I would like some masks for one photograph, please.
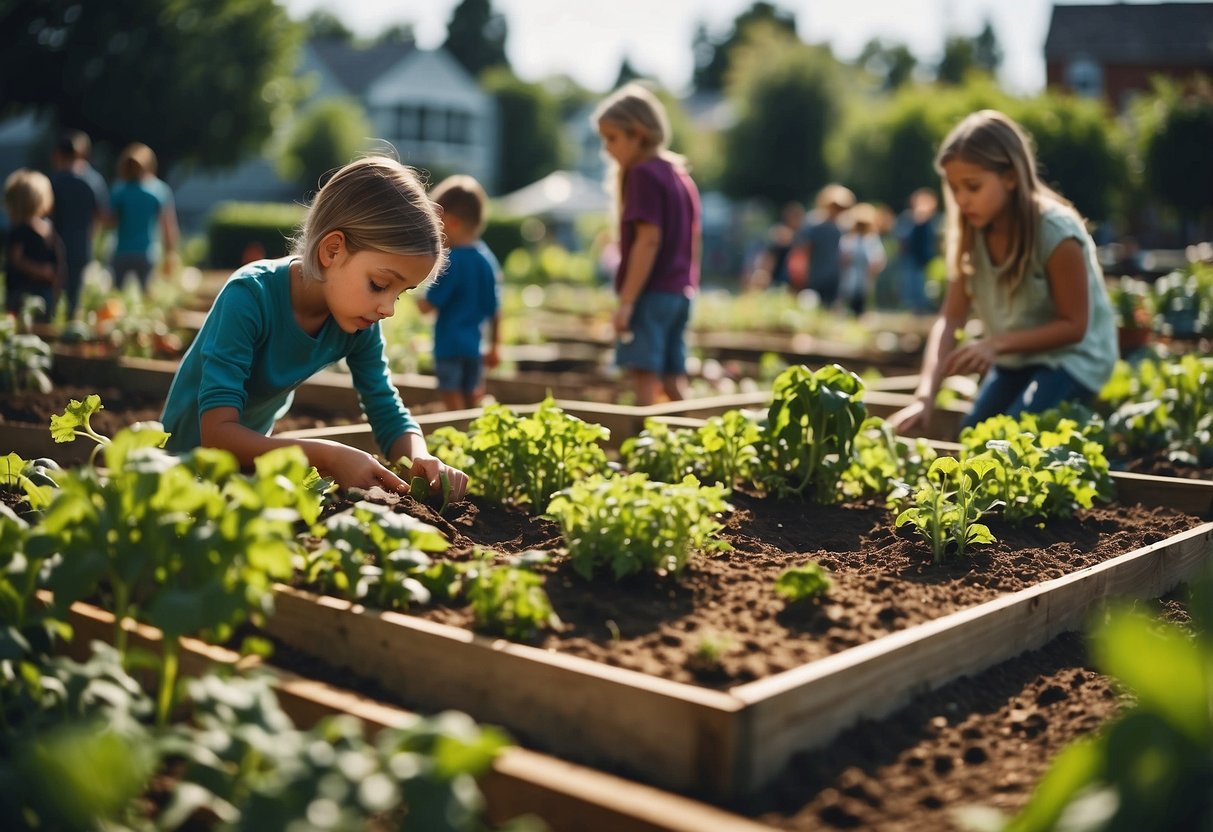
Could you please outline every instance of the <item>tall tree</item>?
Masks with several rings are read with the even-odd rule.
[[[1200,228],[1195,221],[1213,213],[1213,138],[1213,82],[1192,80],[1186,88],[1170,83],[1156,82],[1154,94],[1136,107],[1139,112],[1148,112],[1143,138],[1146,185],[1153,194],[1179,211],[1182,218],[1184,243],[1190,241]]]
[[[975,45],[973,39],[957,35],[950,35],[946,40],[942,57],[936,68],[936,80],[941,83],[952,85],[960,85],[964,83],[966,75],[977,66]]]
[[[453,11],[448,27],[448,35],[443,47],[471,74],[477,78],[485,69],[508,65],[505,49],[507,34],[507,25],[504,16],[492,9],[491,0],[462,0]]]
[[[737,122],[725,133],[721,180],[723,190],[732,197],[765,199],[774,206],[793,199],[802,200],[827,182],[826,139],[836,124],[842,103],[837,62],[827,50],[804,44],[784,31],[767,25],[753,27],[746,42],[737,50],[735,68],[727,93],[737,113]]]
[[[309,39],[316,39],[337,40],[347,42],[353,41],[355,35],[336,15],[326,9],[315,9],[304,20],[304,25]]]
[[[983,28],[974,40],[974,61],[977,66],[992,75],[996,75],[1002,63],[1004,55],[998,40],[991,21],[987,19],[984,23]]]
[[[56,125],[84,129],[98,142],[118,145],[137,140],[154,148],[164,169],[184,161],[211,168],[231,165],[260,150],[271,133],[277,111],[289,105],[293,87],[290,74],[301,32],[274,0],[213,0],[204,10],[192,0],[108,0],[98,3],[69,0],[41,0],[0,5],[0,78],[4,78],[4,95],[0,97],[0,116],[29,111],[49,116]]]
[[[533,182],[559,168],[561,161],[559,102],[542,84],[520,81],[507,67],[489,69],[482,77],[482,86],[494,96],[498,104],[500,144],[498,190],[506,194]]]
[[[613,89],[617,89],[627,83],[639,79],[643,77],[641,73],[635,69],[626,55],[621,62],[620,68],[615,81]]]
[[[890,43],[878,38],[873,38],[865,45],[857,59],[857,64],[881,80],[881,90],[892,92],[896,90],[912,79],[914,71],[917,66],[917,59],[904,43]]]
[[[731,31],[720,41],[712,41],[702,24],[698,27],[693,45],[695,66],[693,74],[693,85],[697,91],[723,91],[733,49],[744,41],[748,30],[755,24],[766,23],[795,37],[796,33],[795,13],[779,9],[772,2],[756,1],[734,20]]]

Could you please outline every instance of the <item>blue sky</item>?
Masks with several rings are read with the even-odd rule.
[[[530,81],[555,73],[566,73],[589,88],[605,92],[615,79],[622,58],[627,55],[636,69],[679,91],[689,83],[692,68],[690,46],[696,26],[702,21],[714,35],[727,32],[733,19],[752,4],[752,0],[493,0],[493,7],[505,14],[509,30],[507,52],[517,74]],[[938,59],[946,34],[976,35],[985,19],[991,19],[1005,55],[1000,81],[1012,92],[1032,95],[1044,86],[1043,48],[1053,3],[1048,0],[773,0],[777,6],[795,13],[802,39],[813,43],[829,41],[837,56],[852,59],[872,36],[906,42],[922,63]],[[300,18],[320,6],[331,10],[359,35],[371,35],[394,23],[413,22],[420,46],[429,48],[441,45],[451,13],[460,0],[412,0],[403,4],[389,0],[283,0],[290,14]],[[1093,0],[1068,0],[1067,5],[1091,4]]]

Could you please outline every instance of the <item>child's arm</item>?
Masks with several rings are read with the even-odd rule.
[[[944,369],[955,347],[957,330],[964,326],[969,313],[970,301],[964,289],[963,278],[955,277],[949,282],[940,314],[933,325],[924,351],[919,383],[913,403],[900,410],[888,419],[896,432],[905,433],[929,427],[935,408],[935,399],[945,374]]]
[[[629,329],[634,304],[647,283],[661,243],[661,228],[653,223],[637,221],[635,238],[629,252],[629,259],[623,283],[619,292],[619,305],[613,317],[613,324],[616,332],[621,334]]]
[[[36,261],[26,257],[24,245],[18,241],[10,243],[8,255],[8,263],[10,268],[21,272],[44,282],[54,284],[58,283],[58,271],[55,264]]]
[[[957,349],[948,362],[947,374],[960,374],[986,371],[999,354],[1044,352],[1081,341],[1085,334],[1088,322],[1088,293],[1086,264],[1081,245],[1073,237],[1060,242],[1046,261],[1045,270],[1056,312],[1055,318],[1035,328],[1007,332],[995,337],[982,339]]]
[[[367,488],[378,486],[390,491],[407,492],[407,484],[364,451],[332,441],[313,439],[284,439],[266,436],[239,424],[239,411],[233,407],[216,407],[202,413],[200,417],[201,442],[205,446],[224,449],[234,454],[242,466],[251,466],[257,457],[275,448],[296,444],[303,449],[309,461],[323,476],[330,477],[342,486]]]
[[[500,363],[499,349],[500,339],[499,335],[500,329],[500,313],[498,312],[491,317],[489,323],[489,343],[488,348],[484,357],[485,366],[490,369],[496,368]]]
[[[416,298],[416,303],[419,309],[422,313],[427,314],[434,311],[436,308],[433,304],[429,302],[425,296],[419,295]]]
[[[172,275],[179,235],[179,229],[174,205],[170,198],[165,204],[160,213],[160,222],[164,247],[162,267],[164,275]]]

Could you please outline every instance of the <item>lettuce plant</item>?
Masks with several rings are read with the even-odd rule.
[[[980,489],[983,482],[995,474],[1000,464],[991,459],[979,458],[962,462],[952,457],[940,457],[933,462],[927,473],[927,482],[915,493],[914,504],[900,512],[895,521],[895,526],[910,525],[930,544],[934,563],[942,563],[949,546],[954,546],[956,556],[964,556],[969,545],[995,542],[988,526],[978,522],[984,513],[999,505],[998,501],[984,503],[980,497]]]
[[[775,591],[793,603],[825,595],[831,586],[830,571],[816,562],[811,562],[803,566],[789,568],[779,575],[775,583]]]
[[[868,417],[862,424],[854,439],[853,458],[849,466],[842,472],[840,485],[842,494],[850,500],[875,497],[887,498],[901,486],[913,491],[923,479],[929,466],[938,455],[925,439],[911,439],[899,436],[885,420],[879,417]]]
[[[541,629],[556,629],[562,626],[543,587],[544,578],[529,568],[548,559],[545,552],[533,552],[514,559],[509,564],[495,565],[485,557],[466,565],[464,583],[466,596],[473,611],[476,630],[520,641],[531,640]]]
[[[0,393],[31,391],[49,393],[53,386],[48,374],[52,363],[52,352],[50,346],[41,338],[32,334],[20,334],[17,330],[17,322],[10,316],[0,316]]]
[[[52,494],[57,485],[53,477],[59,466],[53,460],[43,459],[28,461],[13,452],[0,458],[0,489],[21,494],[32,510],[40,509],[49,503]]]
[[[776,379],[766,424],[763,430],[761,455],[765,457],[763,479],[781,495],[811,496],[815,502],[830,504],[840,497],[839,481],[852,462],[854,441],[867,414],[862,400],[863,384],[857,375],[836,364],[831,364],[814,371],[802,365],[791,366]]]
[[[678,574],[685,566],[692,552],[699,550],[726,551],[732,547],[717,534],[724,527],[715,517],[732,509],[726,499],[728,491],[721,486],[703,486],[690,474],[677,484],[654,482],[641,472],[624,476],[608,477],[596,476],[575,483],[552,498],[546,513],[560,524],[573,568],[587,579],[600,569],[608,567],[615,580],[644,571]]]

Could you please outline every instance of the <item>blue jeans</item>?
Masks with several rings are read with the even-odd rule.
[[[435,373],[437,378],[437,386],[440,391],[456,391],[468,394],[473,393],[481,382],[483,367],[482,357],[455,356],[455,357],[434,358]]]
[[[691,300],[683,293],[644,292],[637,298],[630,323],[630,339],[619,339],[616,344],[616,364],[624,369],[648,371],[667,376],[685,375],[687,354],[685,332],[690,316]]]
[[[1022,412],[1038,413],[1056,407],[1064,401],[1087,402],[1094,396],[1094,392],[1075,380],[1066,370],[1038,365],[1030,365],[1020,368],[992,367],[982,382],[971,410],[962,423],[962,428],[972,426],[993,416],[1001,414],[1016,417]]]

